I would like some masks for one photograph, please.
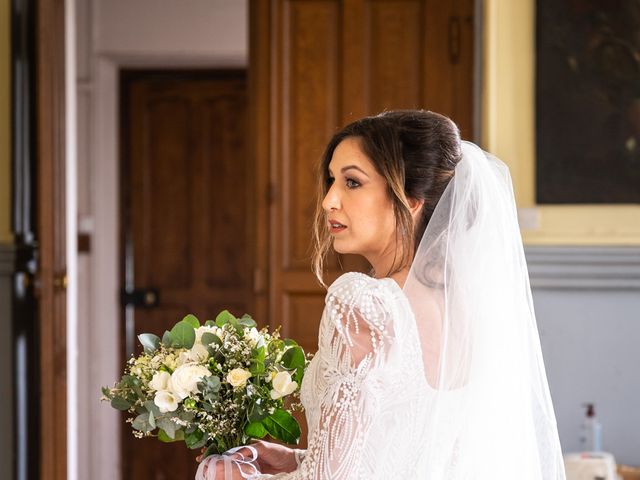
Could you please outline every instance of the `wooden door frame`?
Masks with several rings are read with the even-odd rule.
[[[40,350],[40,409],[40,451],[31,453],[39,456],[40,478],[62,480],[67,478],[67,398],[66,283],[66,208],[65,89],[65,0],[37,0],[36,5],[36,104],[37,226],[39,246],[39,265],[37,281],[38,295],[38,330]]]

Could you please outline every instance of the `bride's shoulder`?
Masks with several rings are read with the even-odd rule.
[[[325,301],[325,314],[322,319],[345,334],[349,345],[355,337],[362,335],[368,338],[373,335],[372,339],[387,338],[392,330],[391,326],[399,312],[397,296],[389,282],[396,282],[391,279],[377,279],[365,274],[357,272],[348,272],[336,279],[329,287]]]
[[[374,297],[382,301],[392,301],[396,288],[399,288],[393,279],[387,278],[377,279],[360,272],[353,271],[345,273],[336,279],[328,288],[327,295],[328,300],[337,300],[341,302],[352,303],[362,299]]]

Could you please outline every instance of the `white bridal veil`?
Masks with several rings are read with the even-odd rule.
[[[539,341],[527,270],[509,171],[502,162],[468,141],[462,143],[463,156],[430,221],[415,256],[404,290],[416,318],[416,326],[422,347],[425,376],[434,393],[422,423],[424,443],[415,453],[423,458],[421,472],[430,472],[427,478],[442,480],[467,479],[490,479],[553,480],[565,478],[561,449]]]

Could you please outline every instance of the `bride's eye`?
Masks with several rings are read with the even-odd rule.
[[[325,183],[327,188],[331,186],[333,183],[335,179],[332,177],[327,177],[327,180],[326,178]]]
[[[359,187],[360,185],[360,183],[353,179],[349,178],[346,180],[346,184],[349,189],[353,189]]]

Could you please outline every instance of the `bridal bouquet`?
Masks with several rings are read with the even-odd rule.
[[[225,310],[218,315],[215,321],[209,320],[202,325],[194,315],[187,315],[170,330],[165,332],[162,338],[150,333],[138,335],[145,352],[128,360],[123,377],[113,388],[102,388],[103,399],[110,401],[113,408],[129,412],[134,435],[140,438],[154,436],[165,442],[183,441],[191,450],[206,447],[205,455],[220,453],[247,443],[252,438],[263,438],[268,434],[275,439],[294,444],[300,439],[300,427],[290,412],[301,408],[298,400],[299,388],[307,363],[304,351],[293,340],[280,338],[279,331],[257,330],[255,321],[248,315],[238,318]],[[292,400],[285,406],[285,396]]]

